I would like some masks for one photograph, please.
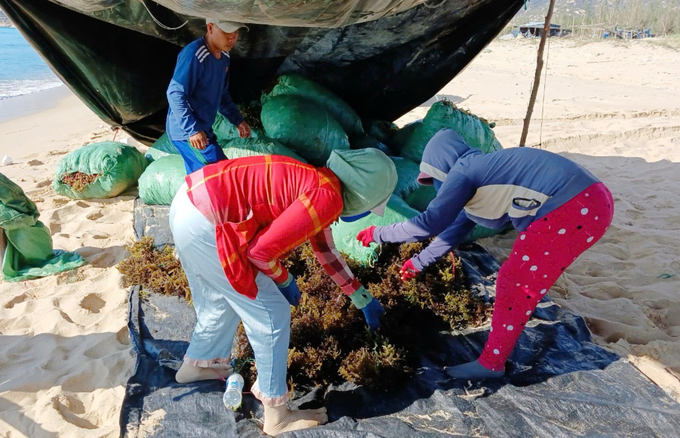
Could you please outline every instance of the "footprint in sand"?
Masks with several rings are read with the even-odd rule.
[[[51,222],[50,224],[49,222],[49,227],[51,234],[55,235],[56,234],[61,232],[62,230],[62,224],[58,223]]]
[[[57,346],[53,351],[49,353],[48,360],[39,367],[47,371],[52,371],[60,369],[63,369],[64,363],[68,358],[68,349],[61,346]]]
[[[21,293],[23,294],[17,296],[7,303],[4,307],[7,309],[12,309],[16,304],[20,304],[26,300],[27,296],[25,293]]]
[[[74,395],[61,393],[52,399],[52,406],[60,415],[65,421],[83,429],[97,429],[97,426],[86,419],[79,416],[80,415],[85,414],[86,410],[83,402]]]
[[[70,199],[66,198],[54,198],[53,201],[55,205],[55,206],[60,207],[65,205],[69,203],[70,201]]]
[[[104,217],[100,209],[99,211],[93,212],[88,214],[86,217],[89,220],[95,221]]]
[[[42,188],[44,187],[49,186],[52,184],[52,180],[51,179],[47,179],[37,183],[36,186],[38,188]]]
[[[110,345],[109,343],[105,342],[98,342],[93,346],[85,350],[83,354],[87,357],[91,359],[100,359],[111,354],[116,352],[117,350]]]
[[[30,166],[34,166],[43,165],[44,163],[39,160],[31,160],[26,163]]]
[[[91,205],[83,201],[78,201],[74,204],[77,206],[83,208],[89,208],[90,206]]]
[[[86,310],[91,313],[99,313],[102,308],[106,305],[106,301],[102,299],[100,295],[96,293],[90,293],[82,299],[80,303],[79,302],[80,307]]]
[[[121,344],[127,346],[129,346],[131,342],[130,343],[130,338],[128,328],[124,325],[116,334],[116,340]]]

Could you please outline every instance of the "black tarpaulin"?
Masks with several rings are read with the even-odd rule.
[[[676,436],[680,426],[680,406],[625,360],[593,344],[583,319],[562,309],[546,298],[538,307],[522,335],[509,363],[505,379],[472,383],[452,380],[443,372],[443,367],[477,359],[486,340],[488,327],[455,336],[447,333],[432,334],[440,341],[422,359],[414,377],[388,392],[375,392],[348,383],[299,394],[292,404],[299,407],[328,407],[329,423],[320,427],[282,435],[289,437],[438,437],[461,436],[525,437],[622,436],[627,437]],[[261,437],[262,407],[251,395],[245,394],[243,408],[235,414],[222,405],[224,383],[217,381],[181,385],[174,382],[174,373],[188,344],[195,318],[192,308],[180,298],[152,295],[141,301],[138,290],[132,289],[130,297],[129,329],[137,357],[137,368],[127,387],[121,417],[123,436],[135,436],[142,429],[148,437]],[[477,293],[493,295],[493,285],[498,263],[477,245],[458,252]]]
[[[523,0],[429,0],[408,2],[417,5],[370,21],[339,27],[295,27],[251,23],[233,50],[230,90],[236,103],[255,100],[282,74],[299,74],[330,88],[354,107],[363,118],[394,120],[431,97],[462,70],[503,28],[523,4]],[[58,3],[47,0],[0,0],[0,5],[11,20],[54,70],[94,112],[111,125],[121,126],[139,140],[150,142],[163,132],[167,105],[165,93],[180,48],[204,33],[204,19],[181,14],[194,7],[202,16],[227,14],[228,5],[254,3],[244,0],[186,1],[181,8],[173,6],[176,2],[168,0],[162,3],[177,9],[180,13],[149,0],[102,0],[93,2],[70,0]],[[298,6],[337,3],[324,0],[304,1],[278,2]],[[274,23],[286,12],[285,7],[270,19]],[[374,9],[369,2],[361,2],[368,9]]]

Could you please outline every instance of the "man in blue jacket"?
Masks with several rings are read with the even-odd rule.
[[[520,232],[509,257],[500,269],[497,277],[495,306],[488,340],[478,360],[448,368],[447,373],[455,378],[471,380],[502,376],[508,359],[521,333],[538,303],[568,266],[603,236],[612,221],[614,202],[607,187],[583,167],[560,155],[533,148],[511,148],[487,154],[469,147],[458,133],[448,128],[438,132],[427,144],[422,157],[419,182],[434,185],[437,195],[425,212],[408,221],[381,227],[372,226],[360,232],[357,237],[366,247],[371,243],[420,241],[437,236],[421,253],[406,261],[401,270],[402,280],[411,279],[465,240],[476,224],[491,228],[500,228],[509,223]]]
[[[175,70],[166,94],[169,102],[169,108],[166,124],[166,132],[184,160],[187,173],[192,173],[205,165],[226,159],[222,150],[217,143],[212,127],[218,110],[237,128],[242,139],[250,136],[250,128],[229,95],[229,81],[230,51],[238,39],[239,28],[246,28],[245,24],[207,19],[207,31],[205,35],[186,46],[179,54]]]

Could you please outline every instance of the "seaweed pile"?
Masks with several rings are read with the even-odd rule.
[[[437,332],[482,324],[491,312],[489,306],[470,292],[460,261],[449,255],[427,269],[417,279],[401,282],[399,271],[404,261],[423,249],[423,243],[385,244],[376,263],[370,267],[365,267],[347,258],[349,266],[361,282],[386,309],[379,332],[373,332],[367,329],[362,312],[356,309],[320,266],[310,245],[306,243],[291,253],[284,263],[297,280],[302,296],[300,304],[292,309],[288,373],[290,386],[300,388],[337,384],[347,381],[377,389],[387,389],[399,383],[412,374],[424,349],[430,348]],[[185,274],[170,247],[155,248],[151,237],[145,237],[128,248],[132,255],[117,265],[124,278],[125,286],[141,284],[146,291],[184,297],[190,301],[191,296]],[[237,368],[249,383],[254,382],[256,371],[252,351],[242,326],[238,330],[233,352]]]
[[[362,312],[356,309],[319,265],[309,243],[299,247],[284,262],[296,279],[302,293],[301,303],[291,313],[291,335],[288,359],[288,376],[292,387],[307,387],[340,383],[345,380],[376,389],[387,389],[411,375],[417,364],[419,354],[427,347],[427,339],[438,331],[463,328],[482,324],[490,312],[489,307],[469,291],[460,261],[454,264],[452,255],[447,256],[421,274],[420,278],[401,282],[399,271],[403,262],[423,249],[423,243],[384,244],[379,258],[373,267],[364,267],[348,259],[348,263],[361,282],[386,309],[386,313],[381,319],[381,327],[378,333],[371,332],[366,327]],[[250,382],[254,381],[255,366],[244,330],[240,326],[234,354],[238,364],[251,363],[242,373]]]
[[[89,185],[95,181],[99,176],[98,174],[87,174],[80,171],[63,175],[60,182],[68,185],[78,192],[82,191]]]
[[[186,276],[179,260],[175,256],[173,248],[169,246],[158,248],[154,246],[154,238],[146,236],[133,244],[125,246],[131,255],[119,263],[116,267],[123,276],[124,288],[136,285],[142,285],[143,291],[169,295],[174,295],[183,297],[191,303],[191,294]]]

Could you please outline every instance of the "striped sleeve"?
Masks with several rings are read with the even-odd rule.
[[[321,265],[326,272],[347,296],[351,295],[359,289],[361,285],[349,268],[341,254],[337,250],[334,244],[330,227],[327,227],[317,234],[310,238],[310,242]]]
[[[278,284],[284,283],[288,278],[288,272],[282,264],[280,258],[303,243],[320,233],[332,223],[339,215],[342,209],[342,200],[334,191],[322,189],[317,189],[302,194],[277,218],[265,229],[260,232],[249,244],[248,257],[252,264],[262,272],[274,280]]]

